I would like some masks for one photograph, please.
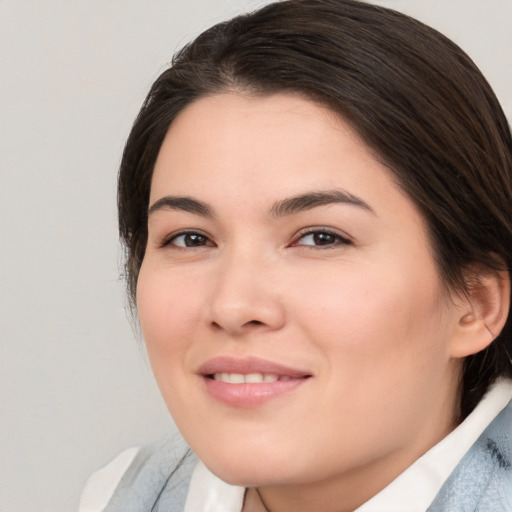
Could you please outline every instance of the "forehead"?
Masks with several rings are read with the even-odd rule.
[[[280,94],[262,97],[233,94],[221,94],[198,99],[180,113],[170,127],[161,148],[155,167],[151,191],[151,200],[165,188],[172,187],[176,193],[182,188],[200,188],[207,183],[209,187],[233,187],[242,181],[245,187],[261,188],[262,182],[267,183],[266,196],[279,189],[284,193],[298,193],[301,186],[315,187],[340,186],[340,179],[356,187],[356,181],[364,182],[368,170],[373,169],[373,174],[380,174],[381,181],[389,181],[389,170],[377,160],[355,131],[336,114],[321,105],[294,95]],[[284,190],[293,186],[293,180],[297,190]]]

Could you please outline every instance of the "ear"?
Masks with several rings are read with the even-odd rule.
[[[450,346],[450,355],[454,358],[462,358],[485,349],[499,335],[505,324],[508,316],[510,304],[510,276],[508,271],[493,271],[481,265],[477,267],[473,266],[467,274],[467,292],[459,296],[458,318],[455,335]]]

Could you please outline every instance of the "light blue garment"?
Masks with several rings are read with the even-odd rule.
[[[429,508],[427,512],[512,512],[512,404],[508,405],[496,418],[483,433],[455,469],[443,486],[434,501]]]
[[[427,512],[512,512],[512,403],[502,411],[482,434],[455,469],[442,488]],[[198,459],[180,440],[172,439],[157,445],[151,446],[140,451],[121,480],[105,512],[183,512],[193,471]]]
[[[140,450],[123,476],[110,501],[104,512],[183,512],[187,496],[192,473],[198,460],[182,439],[175,436],[156,444],[148,446]]]

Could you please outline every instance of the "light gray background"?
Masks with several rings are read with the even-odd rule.
[[[136,341],[124,310],[124,289],[118,278],[119,249],[116,231],[116,173],[124,139],[149,86],[170,59],[175,49],[215,22],[265,2],[233,0],[0,0],[0,441],[0,512],[67,512],[76,510],[80,491],[88,475],[126,447],[152,440],[173,427],[155,386],[140,343]],[[464,47],[486,74],[511,119],[512,107],[512,0],[382,0],[378,2],[409,13],[440,29]]]

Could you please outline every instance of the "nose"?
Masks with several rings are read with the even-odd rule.
[[[283,327],[285,320],[285,311],[275,273],[276,269],[268,262],[263,262],[251,257],[231,257],[228,261],[224,261],[218,271],[209,308],[210,324],[213,328],[223,330],[233,336],[241,336],[248,333],[257,331],[261,332],[278,330]]]

